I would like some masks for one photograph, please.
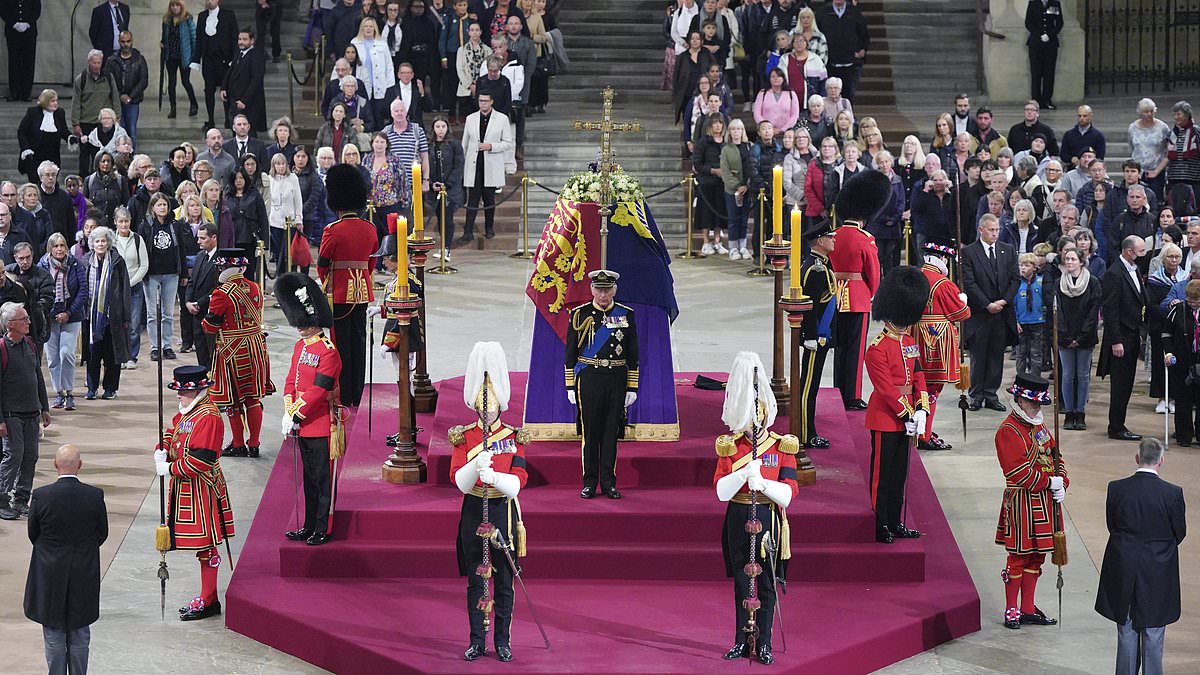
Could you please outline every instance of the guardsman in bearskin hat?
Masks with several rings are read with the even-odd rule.
[[[919,347],[910,330],[920,319],[929,296],[929,285],[921,271],[913,266],[898,266],[885,276],[873,301],[873,317],[884,323],[884,329],[872,341],[866,352],[865,363],[873,388],[868,406],[865,425],[870,431],[872,448],[870,482],[872,505],[876,515],[876,541],[891,544],[895,538],[917,538],[921,532],[906,527],[901,518],[911,443],[926,427],[929,404],[924,375],[919,363]]]
[[[829,448],[829,441],[818,434],[815,425],[816,399],[827,353],[832,345],[832,325],[837,312],[833,296],[836,285],[828,257],[834,249],[834,239],[832,225],[828,219],[818,218],[811,221],[803,236],[809,247],[809,252],[804,259],[802,271],[802,284],[805,295],[812,299],[813,308],[809,316],[814,319],[805,322],[802,329],[804,351],[801,356],[800,375],[800,437],[805,448]]]
[[[209,396],[210,381],[204,366],[190,365],[175,368],[168,388],[175,391],[178,399],[178,411],[154,453],[157,476],[170,477],[170,498],[168,502],[167,524],[170,531],[172,550],[194,550],[200,563],[201,593],[179,610],[182,621],[189,621],[220,615],[221,607],[217,594],[217,571],[221,562],[216,546],[234,535],[234,521],[226,483],[219,462],[223,425],[220,412]]]
[[[1062,503],[1069,483],[1066,467],[1061,458],[1055,459],[1051,453],[1057,442],[1044,423],[1041,407],[1052,404],[1048,381],[1037,374],[1018,374],[1009,392],[1013,397],[1010,413],[1002,423],[995,436],[997,456],[1005,477],[1006,485],[997,528],[995,541],[1008,551],[1007,563],[1002,573],[1006,595],[1004,627],[1017,629],[1024,625],[1054,625],[1058,621],[1048,618],[1035,604],[1035,590],[1046,554],[1054,550],[1054,533],[1063,531],[1061,510],[1053,502]]]
[[[864,410],[866,406],[862,399],[862,368],[872,300],[880,284],[880,265],[874,237],[866,231],[866,226],[888,203],[891,197],[890,184],[886,176],[877,171],[867,170],[850,178],[839,193],[835,205],[835,233],[836,245],[829,257],[836,283],[837,315],[835,319],[839,344],[834,355],[834,380],[847,410]]]
[[[285,437],[296,435],[302,465],[305,505],[301,529],[285,533],[286,538],[293,541],[305,540],[309,545],[320,545],[330,540],[335,460],[344,453],[344,438],[333,432],[340,427],[336,381],[343,367],[338,352],[323,330],[332,324],[332,313],[318,283],[307,275],[286,272],[277,279],[274,286],[275,296],[289,324],[299,330],[300,338],[294,346],[290,369],[284,387],[284,413],[282,419],[282,430]]]
[[[357,212],[365,207],[369,188],[356,168],[348,165],[336,165],[329,170],[326,180],[327,204],[339,218],[324,229],[318,253],[317,270],[333,313],[333,340],[343,358],[343,367],[340,379],[342,404],[356,408],[360,403],[365,382],[366,336],[366,311],[374,296],[371,275],[371,257],[379,243],[374,224],[358,217]]]
[[[217,334],[211,371],[213,383],[209,396],[213,403],[226,412],[229,418],[232,435],[231,443],[221,453],[228,457],[259,457],[263,410],[261,399],[275,391],[270,375],[270,365],[262,323],[264,297],[258,284],[243,275],[248,262],[247,253],[240,248],[219,249],[213,264],[220,270],[218,287],[211,294],[208,313],[201,322],[204,332]],[[242,435],[248,431],[248,440]]]
[[[593,301],[572,309],[565,345],[565,384],[570,402],[578,407],[582,436],[583,487],[580,494],[586,500],[596,495],[597,482],[601,491],[612,500],[622,498],[616,486],[617,441],[623,436],[627,409],[636,402],[638,383],[638,347],[635,315],[632,309],[614,301],[620,274],[609,270],[597,270],[589,273]]]
[[[953,243],[930,240],[924,244],[924,264],[921,269],[930,286],[929,298],[915,330],[915,336],[920,347],[920,365],[924,374],[930,402],[930,407],[925,430],[918,441],[918,448],[924,450],[949,450],[952,446],[932,431],[933,419],[940,394],[944,386],[958,384],[961,371],[959,323],[971,316],[966,296],[948,277],[948,262],[955,259],[956,253]]]
[[[478,416],[475,424],[451,427],[448,436],[453,448],[450,472],[451,479],[464,495],[456,545],[460,575],[468,577],[467,601],[471,643],[463,655],[466,661],[475,661],[486,653],[486,635],[490,623],[494,629],[494,642],[497,658],[502,662],[512,661],[510,633],[514,599],[514,571],[500,548],[508,545],[514,558],[525,555],[525,534],[517,496],[527,481],[525,449],[529,433],[503,423],[499,415],[508,408],[510,383],[504,350],[497,342],[478,342],[470,353],[464,384],[464,402]],[[494,592],[489,591],[488,580],[494,580]],[[489,621],[489,614],[494,609],[495,623]]]
[[[725,653],[725,659],[752,657],[767,665],[773,662],[772,645],[773,614],[776,601],[775,580],[777,574],[782,575],[790,555],[790,531],[785,510],[798,491],[796,455],[799,450],[799,441],[795,436],[777,434],[769,430],[777,415],[777,403],[770,387],[769,373],[755,352],[739,352],[735,359],[727,386],[722,418],[732,434],[719,436],[716,441],[717,467],[713,478],[718,499],[728,503],[722,535],[722,543],[727,575],[734,579],[736,618],[734,645]]]

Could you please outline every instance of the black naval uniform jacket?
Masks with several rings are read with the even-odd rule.
[[[572,310],[565,347],[564,361],[566,389],[575,390],[577,378],[584,370],[590,368],[617,376],[623,369],[626,392],[638,390],[638,349],[635,314],[631,308],[614,301],[605,311],[590,302]]]

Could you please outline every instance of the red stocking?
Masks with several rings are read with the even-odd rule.
[[[1041,553],[1028,556],[1021,581],[1021,614],[1035,614],[1037,610],[1035,604],[1035,589],[1041,574],[1041,567],[1046,555]]]
[[[1026,562],[1026,556],[1010,553],[1002,577],[1005,583],[1006,610],[1016,609],[1018,605],[1018,593],[1023,583],[1023,572]]]
[[[241,404],[235,404],[229,408],[228,416],[229,416],[232,439],[231,442],[232,447],[237,448],[245,447],[243,422],[241,416]],[[260,414],[260,423],[261,421],[261,412]]]
[[[246,402],[245,408],[246,424],[249,436],[248,445],[252,447],[258,447],[260,443],[260,437],[263,415],[262,402],[257,399],[251,399]]]
[[[198,553],[197,557],[200,562],[201,590],[200,596],[206,605],[210,606],[217,602],[217,567],[210,565],[213,559],[220,561],[215,549],[210,548]]]
[[[936,411],[937,401],[944,386],[941,382],[927,385],[930,402],[930,409],[928,413],[925,430],[924,434],[921,435],[920,440],[925,441],[929,441],[932,435],[933,419]]]

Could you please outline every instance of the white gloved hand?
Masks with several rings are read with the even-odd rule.
[[[634,404],[637,398],[637,392],[628,392],[625,394],[624,407],[627,408]]]
[[[907,436],[915,436],[918,434],[916,421],[909,421],[904,423],[905,432]]]
[[[33,155],[34,151],[31,149],[26,149],[20,153],[20,159],[24,159]]]
[[[201,71],[201,64],[196,62],[192,62],[189,66],[192,70],[199,72]]]
[[[968,302],[968,298],[966,294],[962,292],[961,291],[958,295],[960,301],[964,303],[964,304]]]
[[[1059,490],[1064,490],[1064,479],[1060,476],[1052,476],[1049,480],[1049,488],[1056,491]]]
[[[804,340],[803,345],[804,349],[810,351],[816,351],[818,348],[818,344],[817,340]]]
[[[757,477],[761,478],[761,473],[762,459],[755,459],[745,465],[740,471],[744,479],[748,480],[751,477]]]
[[[495,485],[496,481],[496,471],[490,467],[482,468],[478,471],[480,481],[489,486]]]
[[[926,429],[928,414],[925,410],[919,410],[914,413],[912,420],[916,425],[918,435],[922,435],[925,433]]]
[[[170,464],[167,462],[162,462],[156,461],[155,464],[156,474],[159,476],[170,476]]]
[[[380,316],[381,312],[381,306],[369,306],[366,313],[368,318],[372,318]]]
[[[392,353],[392,349],[386,345],[379,345],[379,352],[383,355],[387,355]]]
[[[569,401],[572,405],[577,405],[577,401],[576,394],[574,390],[567,390],[567,397]]]
[[[747,487],[752,491],[762,492],[765,488],[765,479],[757,475],[751,475],[747,481]]]
[[[1051,492],[1053,500],[1058,503],[1062,503],[1065,499],[1065,489],[1061,489],[1057,490],[1052,490]]]
[[[1042,34],[1040,38],[1042,43],[1048,43],[1050,40],[1048,34]]]
[[[489,451],[482,451],[477,454],[475,460],[474,460],[477,470],[481,471],[486,468],[491,469],[493,458],[493,453]]]
[[[13,24],[13,29],[20,33],[24,32],[30,28],[30,24],[26,22],[17,22]]]
[[[157,449],[153,454],[155,463],[162,462],[166,462],[168,457],[167,451],[162,449]]]
[[[296,425],[295,424],[292,416],[285,413],[281,418],[281,434],[286,437],[291,435]]]

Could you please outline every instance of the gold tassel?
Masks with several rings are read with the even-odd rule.
[[[334,420],[331,424],[330,428],[329,451],[330,460],[335,460],[340,458],[345,455],[346,448],[345,429],[339,415],[335,413]]]
[[[1068,556],[1065,532],[1054,532],[1052,538],[1053,542],[1052,563],[1057,566],[1066,566],[1068,563]]]
[[[970,369],[969,364],[960,364],[959,380],[957,386],[958,389],[965,392],[971,388]]]
[[[517,557],[525,557],[527,554],[527,534],[526,529],[521,520],[518,520],[516,526],[516,553]]]
[[[790,526],[786,512],[781,515],[780,538],[780,560],[788,560],[791,558],[790,543]]]
[[[155,531],[155,546],[157,551],[165,553],[171,549],[171,542],[170,529],[165,525],[159,525]]]

